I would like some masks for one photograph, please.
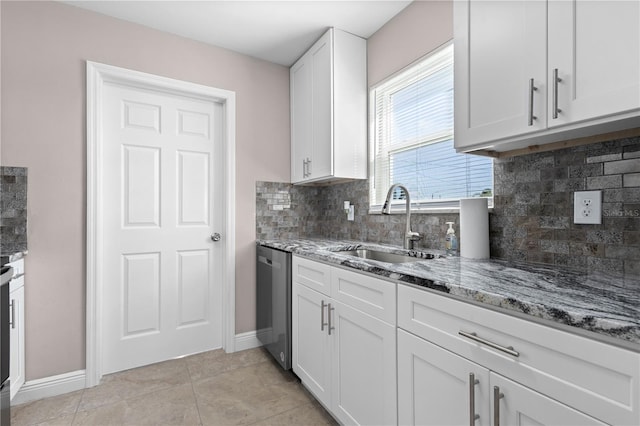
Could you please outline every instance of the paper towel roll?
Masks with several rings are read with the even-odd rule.
[[[460,253],[461,257],[473,259],[486,259],[490,257],[489,236],[488,202],[487,198],[470,198],[466,199],[460,199]]]

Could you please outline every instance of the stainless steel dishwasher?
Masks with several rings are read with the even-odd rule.
[[[291,254],[283,251],[262,246],[257,246],[256,289],[257,298],[256,305],[256,321],[257,335],[259,340],[285,370],[291,369]]]

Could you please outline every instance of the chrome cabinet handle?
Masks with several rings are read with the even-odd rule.
[[[532,77],[529,81],[529,99],[528,106],[529,110],[528,119],[528,126],[532,126],[533,125],[533,121],[537,119],[537,118],[534,114],[534,92],[537,91],[537,87],[535,87],[533,78]]]
[[[328,316],[328,335],[331,335],[332,330],[336,329],[332,326],[332,322],[331,317],[332,319],[331,312],[335,310],[336,309],[331,306],[331,303],[330,303],[326,306],[328,306],[327,312]]]
[[[493,400],[494,408],[494,414],[493,425],[496,426],[500,426],[500,401],[504,396],[504,394],[500,392],[500,388],[498,386],[494,386],[494,393],[493,397],[494,401]]]
[[[470,401],[469,408],[469,425],[474,426],[476,420],[481,416],[475,413],[475,385],[479,384],[479,380],[475,379],[474,373],[469,373],[469,397]]]
[[[15,299],[12,299],[10,305],[11,312],[10,323],[12,329],[15,329]]]
[[[311,159],[309,158],[307,158],[303,160],[303,177],[306,177],[304,178],[311,176]]]
[[[479,338],[475,332],[470,333],[460,330],[459,335],[483,344],[492,348],[506,353],[515,357],[519,357],[519,352],[515,350],[512,346],[506,347],[492,342],[480,337]]]
[[[559,113],[563,111],[558,108],[558,83],[562,81],[562,79],[558,77],[558,68],[553,68],[553,76],[552,78],[553,82],[552,103],[553,101],[552,112],[552,118],[557,119]]]
[[[327,323],[325,323],[324,311],[327,304],[326,305],[323,299],[321,302],[321,331],[324,331],[324,328]]]
[[[210,237],[212,241],[216,242],[221,240],[221,235],[219,233],[216,233],[212,234],[211,237]]]

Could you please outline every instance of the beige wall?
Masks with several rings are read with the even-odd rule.
[[[27,343],[27,380],[83,369],[85,360],[85,155],[85,61],[90,60],[235,91],[237,95],[236,332],[241,333],[255,329],[255,246],[255,180],[289,182],[289,101],[288,70],[283,67],[210,46],[57,3],[43,2],[1,2],[2,102],[2,164],[29,167],[29,254],[27,258]],[[370,38],[368,45],[369,85],[375,84],[452,38],[451,0],[414,2]]]
[[[412,3],[403,10],[368,39],[368,82],[370,87],[376,84],[405,67],[434,49],[453,38],[453,0],[429,1],[419,0]]]
[[[85,250],[86,157],[85,140],[85,60],[94,61],[235,91],[237,104],[237,204],[236,209],[237,283],[236,332],[254,330],[255,281],[254,274],[255,204],[255,180],[289,181],[289,81],[287,68],[55,2],[1,2],[2,6],[2,164],[29,167],[29,254],[26,260],[26,323],[27,379],[31,380],[85,368]]]

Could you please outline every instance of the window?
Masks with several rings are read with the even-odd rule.
[[[458,208],[460,198],[477,197],[490,197],[488,205],[492,206],[493,184],[493,159],[473,155],[456,153],[453,144],[453,45],[449,43],[371,90],[372,124],[370,154],[371,158],[370,177],[370,208],[372,212],[380,212],[389,187],[395,183],[400,183],[407,187],[411,195],[412,210],[417,211],[441,208]],[[398,200],[404,199],[403,191],[397,191],[392,198]],[[404,210],[404,202],[399,204]]]

